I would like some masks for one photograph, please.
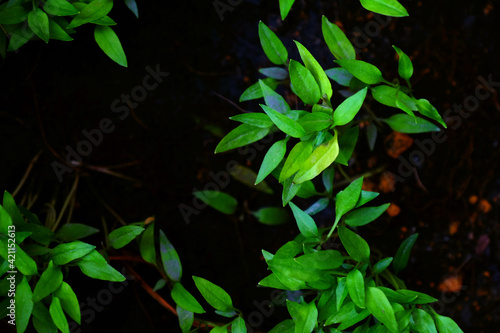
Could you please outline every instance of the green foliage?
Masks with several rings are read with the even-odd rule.
[[[32,39],[40,39],[47,43],[51,40],[70,41],[74,39],[70,36],[76,32],[74,28],[87,24],[95,25],[94,33],[95,41],[102,51],[118,64],[127,68],[127,60],[119,39],[110,26],[117,24],[108,16],[113,7],[113,0],[76,1],[60,0],[50,0],[42,2],[25,0],[4,2],[0,4],[0,24],[3,32],[2,39],[7,38],[8,42],[2,43],[0,53],[4,58],[6,51],[15,51]],[[127,6],[138,18],[138,10],[135,0],[124,0]]]

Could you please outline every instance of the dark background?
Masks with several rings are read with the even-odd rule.
[[[90,224],[102,230],[103,218],[109,230],[121,226],[103,203],[111,208],[128,224],[155,215],[157,227],[162,228],[178,251],[184,267],[183,283],[199,300],[190,276],[201,276],[223,287],[231,294],[235,306],[244,311],[246,317],[259,312],[257,304],[270,299],[271,290],[256,288],[257,282],[268,274],[260,252],[262,248],[272,252],[299,233],[293,223],[278,228],[261,225],[248,212],[265,205],[280,205],[280,185],[269,179],[274,196],[248,189],[233,179],[224,191],[238,198],[240,205],[236,215],[228,217],[207,207],[186,223],[178,208],[180,204],[193,205],[192,192],[213,181],[211,174],[225,170],[229,160],[235,160],[257,171],[265,150],[254,159],[247,153],[212,154],[221,136],[236,126],[227,118],[242,112],[225,99],[236,102],[243,91],[260,77],[257,69],[271,66],[260,46],[256,27],[260,19],[275,31],[289,50],[290,58],[299,59],[293,40],[303,43],[326,69],[334,66],[321,34],[321,14],[342,25],[349,38],[360,43],[358,58],[377,65],[389,81],[397,76],[397,60],[390,45],[395,44],[413,58],[415,96],[429,99],[442,114],[474,93],[480,76],[499,82],[498,11],[493,1],[402,1],[411,17],[393,19],[383,27],[356,1],[297,1],[284,24],[279,17],[278,1],[245,1],[219,16],[211,1],[188,1],[139,3],[139,20],[118,0],[110,16],[119,24],[114,27],[127,54],[128,68],[120,67],[107,58],[93,41],[93,27],[79,27],[72,42],[30,42],[4,60],[0,66],[2,102],[0,108],[0,187],[13,192],[35,154],[43,151],[17,197],[18,202],[37,194],[32,210],[43,220],[49,202],[59,211],[72,186],[76,172],[80,175],[72,222]],[[499,312],[498,221],[500,186],[498,140],[500,136],[500,107],[496,91],[455,129],[446,130],[447,138],[416,170],[426,192],[413,175],[381,196],[379,203],[392,202],[401,207],[401,213],[393,218],[385,214],[375,223],[359,231],[371,244],[392,257],[403,239],[416,232],[420,233],[409,266],[401,275],[410,289],[426,292],[440,300],[436,310],[455,319],[466,332],[494,332]],[[127,286],[82,327],[82,332],[102,332],[109,326],[120,332],[178,332],[177,319],[131,281]],[[109,117],[117,127],[83,160],[85,164],[59,182],[50,164],[59,160],[51,151],[65,157],[67,144],[74,148],[84,137],[81,130],[97,128],[101,119]],[[146,65],[170,73],[134,110],[135,115],[122,120],[111,109],[111,103],[142,83]],[[374,152],[370,152],[362,133],[350,175],[383,165],[396,174],[400,161],[387,156],[383,142],[391,130],[383,128]],[[108,283],[88,279],[75,269],[67,276],[82,303],[108,288]],[[129,263],[152,287],[161,276],[145,264]],[[255,330],[266,331],[288,316],[285,310],[279,308]],[[96,167],[127,164],[131,165],[113,170],[134,179],[125,179],[96,171]],[[444,292],[440,284],[451,276],[461,281],[456,292]],[[326,211],[317,218],[321,226],[333,222],[332,212]],[[473,195],[492,204],[490,211],[469,200]],[[258,102],[237,103],[242,109],[258,111]],[[377,190],[384,182],[379,173],[370,179]],[[133,244],[115,254],[137,254]],[[104,239],[101,233],[86,240],[97,245]],[[168,287],[158,292],[170,302]],[[307,207],[312,201],[296,200],[301,207]],[[123,263],[118,260],[112,264],[121,271]],[[407,160],[414,146],[402,155]],[[342,99],[336,92],[333,103]],[[421,141],[429,136],[412,136]]]

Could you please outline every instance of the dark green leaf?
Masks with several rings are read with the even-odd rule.
[[[265,68],[259,69],[259,72],[264,75],[277,80],[285,80],[288,76],[288,72],[286,69],[279,67],[268,67],[270,68]]]
[[[302,183],[312,179],[319,175],[319,174],[333,163],[337,157],[339,153],[338,135],[336,131],[334,137],[326,143],[318,146],[314,150],[308,158],[304,161],[300,167],[300,169],[294,178],[294,183]]]
[[[64,41],[70,41],[74,39],[70,37],[65,30],[60,27],[56,22],[51,19],[49,19],[49,23],[50,39],[52,39]]]
[[[403,17],[409,15],[406,9],[396,0],[360,0],[363,7],[366,9],[383,15],[397,17]]]
[[[289,202],[289,206],[291,207],[292,211],[297,223],[297,225],[302,235],[303,235],[307,238],[318,237],[319,235],[318,229],[315,222],[312,217],[307,214],[298,207],[292,202]]]
[[[287,61],[288,57],[288,53],[286,49],[283,44],[272,30],[267,27],[261,20],[259,23],[259,36],[262,47],[266,55],[270,61],[277,65],[285,65]]]
[[[357,269],[352,269],[348,274],[346,278],[346,285],[350,296],[354,303],[359,307],[363,309],[365,308],[365,285],[363,276],[361,272]]]
[[[32,313],[33,305],[32,295],[32,291],[27,280],[26,276],[23,276],[21,282],[16,286],[15,293],[15,301],[16,315],[15,320],[17,331],[21,333],[25,331],[29,322]]]
[[[361,81],[367,84],[377,84],[383,81],[382,73],[380,71],[376,66],[360,60],[350,59],[340,59],[334,61],[352,74],[353,76],[357,78]]]
[[[34,35],[31,29],[27,28],[24,23],[19,23],[11,28],[9,32],[9,37],[10,37],[8,46],[7,51],[14,51],[18,49],[29,41]]]
[[[393,267],[396,273],[398,273],[405,268],[408,262],[411,250],[418,236],[418,233],[408,237],[400,246],[397,251],[397,252],[394,258]]]
[[[206,312],[196,299],[179,283],[175,283],[171,291],[171,296],[177,305],[188,311],[201,314]]]
[[[267,225],[280,225],[285,223],[289,221],[290,216],[287,210],[281,207],[264,207],[255,212],[251,212],[257,218],[260,223]]]
[[[220,142],[215,149],[215,153],[224,152],[232,149],[244,146],[251,143],[255,142],[265,137],[269,133],[270,129],[268,128],[262,128],[246,124],[242,124],[237,127],[227,134]]]
[[[10,216],[10,218],[6,218],[5,222],[0,222],[2,226],[0,232],[7,234],[7,230],[6,225],[15,225],[16,227],[25,224],[25,221],[22,216],[20,211],[13,198],[11,194],[6,191],[5,190],[3,198],[3,208]]]
[[[391,263],[393,261],[393,257],[389,257],[382,259],[376,263],[373,267],[373,274],[379,274],[383,272]]]
[[[335,210],[336,216],[334,225],[337,225],[342,216],[351,210],[355,207],[361,194],[361,189],[363,182],[363,176],[354,181],[342,191],[338,192],[336,196],[336,205]]]
[[[48,43],[50,37],[49,20],[47,14],[40,9],[36,8],[29,12],[28,17],[28,23],[30,28],[39,38]]]
[[[81,324],[81,319],[80,306],[76,295],[70,286],[70,285],[63,281],[59,288],[54,292],[54,296],[56,296],[60,301],[62,309],[74,320],[79,324]]]
[[[55,236],[60,240],[65,242],[69,242],[86,237],[99,232],[99,230],[90,226],[84,224],[72,223],[64,224],[57,232]]]
[[[268,332],[271,333],[295,333],[295,324],[294,320],[290,319],[286,319],[278,324],[272,329]],[[286,1],[291,1],[293,2],[295,0],[288,0]],[[285,0],[281,0],[279,1],[283,1]]]
[[[354,149],[356,145],[359,134],[359,126],[354,126],[345,131],[339,140],[339,154],[335,162],[348,166],[349,159],[350,159],[353,153]]]
[[[322,174],[322,181],[326,191],[329,193],[330,193],[333,191],[333,187],[334,177],[335,174],[333,166],[331,166],[323,171]]]
[[[301,58],[305,66],[311,73],[319,86],[322,97],[326,95],[326,99],[329,104],[330,99],[332,96],[333,92],[330,81],[322,68],[316,60],[312,55],[302,44],[295,40]]]
[[[355,59],[356,57],[355,51],[353,46],[344,33],[338,26],[332,23],[324,16],[322,18],[322,30],[325,41],[329,48],[331,52],[335,57],[337,59]]]
[[[94,36],[95,40],[99,46],[104,52],[107,55],[114,61],[118,64],[124,67],[127,67],[127,59],[119,39],[115,32],[109,26],[105,26],[97,25],[94,31]],[[101,0],[94,0],[99,1]]]
[[[386,296],[389,301],[391,302],[403,304],[408,304],[412,303],[416,300],[418,296],[416,295],[409,294],[407,295],[399,292],[399,290],[397,291],[385,287],[379,286],[378,289],[382,291]]]
[[[1,233],[5,235],[9,234],[10,229],[8,227],[13,225],[13,222],[11,217],[8,212],[4,207],[0,206],[0,233]],[[8,247],[4,247],[4,252],[7,248]]]
[[[412,316],[414,323],[415,327],[417,328],[419,333],[437,333],[436,326],[436,325],[430,314],[423,310],[418,308],[413,310]]]
[[[269,116],[264,113],[245,113],[230,117],[229,119],[250,125],[262,128],[268,128],[272,126],[273,126],[273,122],[270,120]]]
[[[362,262],[368,262],[370,255],[370,249],[366,241],[360,236],[347,228],[342,226],[338,230],[339,236],[343,245],[348,253],[354,260]]]
[[[176,307],[177,314],[179,321],[179,325],[181,329],[182,333],[189,333],[193,324],[194,320],[194,316],[193,312],[186,310],[179,306]]]
[[[232,214],[235,212],[237,205],[237,200],[230,195],[222,192],[216,191],[199,191],[193,193],[195,196],[215,209],[225,214]]]
[[[337,312],[333,313],[330,317],[326,319],[325,324],[326,325],[337,324],[345,321],[356,316],[357,314],[355,307],[355,303],[354,303],[350,301],[348,302],[342,306],[340,308]]]
[[[107,15],[111,10],[113,6],[113,0],[94,0],[83,8],[79,14],[74,17],[67,28],[69,29],[77,27],[87,23],[92,22],[101,18]]]
[[[231,332],[234,333],[246,333],[247,331],[244,319],[241,317],[239,316],[233,320],[231,326]]]
[[[52,319],[57,328],[63,332],[64,333],[69,333],[69,326],[65,315],[61,306],[60,300],[57,297],[53,296],[49,311]]]
[[[317,214],[327,208],[330,200],[328,197],[324,197],[319,199],[314,203],[310,206],[309,206],[305,212],[309,215],[312,215],[310,216]]]
[[[83,273],[88,276],[92,278],[97,279],[108,281],[121,282],[125,281],[125,277],[107,263],[103,256],[95,250],[94,250],[82,258],[77,264]]]
[[[63,279],[63,275],[59,266],[55,266],[51,260],[48,265],[46,269],[41,275],[34,289],[33,294],[33,301],[36,302],[40,301],[51,293],[58,289],[61,284]]]
[[[413,74],[413,67],[412,63],[410,59],[402,50],[397,47],[393,45],[393,47],[397,53],[399,57],[398,68],[399,76],[406,80],[409,80]]]
[[[403,133],[422,133],[436,131],[436,132],[440,131],[440,128],[432,123],[422,118],[417,117],[415,122],[415,118],[410,116],[406,114],[397,114],[385,119],[380,119],[385,122],[394,130]]]
[[[227,312],[235,310],[232,303],[231,297],[220,287],[207,280],[200,277],[193,276],[193,279],[198,289],[202,295],[209,304],[216,309],[220,311]]]
[[[359,111],[365,99],[367,92],[367,87],[359,91],[345,100],[338,106],[334,112],[333,116],[334,120],[334,126],[341,126],[351,122]]]
[[[160,229],[159,235],[161,260],[162,259],[164,270],[171,281],[180,282],[182,275],[182,266],[178,255],[175,249],[162,230]],[[183,306],[183,308],[195,312],[197,312],[190,309]]]
[[[398,333],[398,325],[394,313],[393,309],[387,298],[383,292],[375,287],[366,287],[366,306],[369,311],[373,314],[375,318],[384,324],[388,330],[394,333]]]
[[[23,22],[28,18],[28,13],[22,6],[18,5],[14,5],[0,10],[0,24],[15,24]]]
[[[122,248],[133,240],[145,230],[142,226],[129,225],[128,226],[124,226],[114,230],[108,235],[110,246],[116,249]]]
[[[49,310],[40,302],[35,302],[33,306],[33,325],[37,332],[42,333],[57,333],[57,328],[54,323],[50,314]]]
[[[280,164],[284,157],[286,153],[286,144],[287,140],[285,139],[276,142],[271,146],[264,157],[263,161],[258,173],[255,183],[256,184],[260,183],[263,180]]]
[[[297,95],[304,103],[312,105],[316,104],[321,97],[321,93],[319,87],[310,71],[300,63],[292,59],[289,64],[290,78],[294,90]]]
[[[437,302],[438,300],[426,294],[410,290],[405,289],[404,289],[397,290],[398,293],[405,296],[412,297],[417,297],[411,302],[414,304],[425,304]]]
[[[80,11],[73,6],[69,1],[63,0],[47,0],[43,6],[43,10],[48,14],[56,16],[67,16],[76,15],[80,13]]]
[[[378,133],[378,131],[376,125],[372,123],[370,123],[367,128],[367,138],[369,146],[371,151],[374,149]]]
[[[346,284],[346,277],[342,277],[338,279],[338,283],[336,289],[336,297],[335,295],[336,301],[336,310],[338,311],[341,307],[348,293],[348,290]]]
[[[137,18],[139,18],[138,8],[135,0],[124,0],[124,1],[126,5],[130,10],[136,17]]]
[[[382,213],[386,211],[390,204],[389,203],[376,207],[370,207],[362,208],[355,210],[351,212],[345,217],[345,221],[348,225],[353,226],[362,226],[367,224],[378,218]]]
[[[86,255],[95,249],[95,246],[83,242],[77,241],[69,243],[64,243],[57,246],[52,250],[52,259],[56,265],[64,265],[68,263],[73,260],[80,258]]]

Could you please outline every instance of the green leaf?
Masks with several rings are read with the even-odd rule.
[[[436,325],[430,314],[423,310],[418,308],[413,310],[412,316],[414,323],[415,327],[417,328],[419,333],[437,333],[436,326]]]
[[[108,235],[110,246],[116,249],[122,248],[133,240],[145,230],[143,227],[139,226],[131,225],[127,225],[129,226],[124,226],[114,230]]]
[[[113,0],[94,0],[83,8],[79,14],[75,16],[66,29],[69,29],[77,27],[87,23],[92,22],[101,18],[107,15],[111,10],[113,6]]]
[[[236,199],[230,195],[222,192],[216,191],[199,191],[193,193],[195,196],[213,208],[225,214],[229,215],[234,213],[238,204]]]
[[[136,17],[137,18],[139,18],[139,16],[137,4],[135,0],[124,0],[125,4]]]
[[[193,279],[198,289],[202,295],[209,304],[216,309],[220,311],[227,312],[233,311],[234,309],[231,298],[222,288],[205,279],[201,278],[202,277],[193,276]]]
[[[443,316],[439,315],[435,312],[434,314],[436,325],[440,333],[463,333],[463,332],[453,319]]]
[[[374,192],[361,190],[361,192],[358,200],[354,208],[357,208],[363,205],[376,198],[379,194],[380,193]]]
[[[374,123],[372,122],[368,125],[367,130],[367,138],[369,146],[371,151],[374,149],[376,141],[378,135],[378,131],[376,125],[372,124]]]
[[[72,223],[68,223],[70,224],[65,224],[58,230],[56,234],[56,238],[64,242],[69,242],[86,237],[99,232],[99,230],[90,226],[84,224]]]
[[[321,93],[319,87],[310,71],[300,63],[292,59],[289,64],[290,78],[293,88],[297,95],[303,102],[307,104],[312,105],[316,104],[321,98]]]
[[[11,194],[6,191],[5,190],[3,198],[3,207],[10,217],[6,217],[5,224],[2,222],[0,222],[2,226],[0,232],[7,234],[7,225],[16,225],[16,227],[25,224],[25,220],[24,220],[18,207],[16,204],[14,199]]]
[[[405,268],[408,262],[411,250],[418,236],[418,233],[408,237],[400,246],[398,249],[396,254],[394,258],[393,267],[397,275],[397,273],[398,273]]]
[[[245,113],[230,117],[229,119],[250,125],[262,128],[268,128],[272,126],[273,126],[273,122],[270,120],[269,116],[264,113]]]
[[[325,270],[336,269],[340,267],[343,263],[345,259],[339,251],[333,250],[323,250],[321,251],[308,253],[298,257],[299,258],[295,258],[296,261],[305,267],[309,267],[315,269]]]
[[[55,325],[64,333],[69,333],[69,326],[65,315],[61,306],[60,300],[57,297],[53,296],[49,311],[52,319]]]
[[[54,292],[54,296],[56,296],[60,301],[62,307],[65,312],[74,320],[79,324],[81,324],[81,317],[80,306],[76,295],[70,286],[70,285],[63,281],[59,288]]]
[[[394,130],[403,133],[422,133],[436,131],[436,132],[440,131],[440,128],[432,123],[422,118],[416,117],[412,117],[406,114],[396,114],[386,119],[379,119],[385,122]]]
[[[55,247],[52,251],[52,259],[56,265],[64,265],[68,263],[73,260],[80,258],[86,255],[95,249],[95,246],[79,241],[73,241],[75,242],[61,244]]]
[[[391,106],[389,107],[399,108],[396,103],[398,101],[408,108],[413,111],[417,111],[418,110],[414,100],[406,94],[399,89],[386,85],[379,85],[371,88],[372,94],[375,100],[384,105]]]
[[[294,178],[294,183],[302,183],[306,181],[314,178],[333,163],[337,157],[339,153],[338,135],[335,130],[335,134],[333,138],[325,144],[322,144],[315,148],[311,155],[306,159],[300,167],[300,169]]]
[[[342,277],[338,279],[338,282],[335,293],[336,293],[336,310],[338,311],[341,307],[348,293],[348,290],[346,284],[346,277]]]
[[[29,256],[26,253],[18,244],[16,247],[16,252],[15,265],[18,270],[24,275],[34,275],[38,274],[37,266],[34,260]],[[0,242],[2,247],[7,250],[7,240],[5,239]]]
[[[305,66],[311,73],[315,79],[320,88],[322,99],[326,94],[326,99],[328,104],[333,94],[331,83],[328,78],[323,69],[312,55],[302,44],[295,40],[301,58]]]
[[[345,131],[339,140],[339,154],[335,162],[348,166],[348,163],[352,155],[356,145],[359,134],[359,126],[354,126]]]
[[[326,319],[325,324],[326,325],[337,324],[348,320],[356,316],[357,314],[355,304],[354,302],[349,301],[341,307],[340,308],[337,312],[332,314],[331,316]]]
[[[317,112],[313,113],[308,113],[299,119],[298,122],[307,133],[319,132],[320,131],[326,129],[332,125],[332,116],[326,113],[322,112]]]
[[[286,319],[278,324],[272,329],[268,332],[271,333],[295,333],[295,324],[294,320],[290,319]],[[283,0],[279,0],[281,1]]]
[[[409,16],[407,10],[396,0],[360,0],[362,6],[366,9],[383,15],[396,17],[400,17]]]
[[[314,301],[313,301],[308,304],[303,304],[305,305],[300,304],[297,308],[296,318],[294,318],[295,324],[295,333],[308,333],[312,332],[317,324],[318,311],[316,305]]]
[[[342,331],[354,325],[363,320],[370,315],[370,311],[366,309],[358,313],[354,312],[352,316],[349,316],[344,320],[342,322],[337,328],[338,331]],[[358,333],[359,331],[354,330],[353,333]]]
[[[237,127],[227,134],[220,142],[215,149],[215,153],[224,152],[236,148],[241,147],[246,145],[257,141],[265,137],[269,132],[271,128],[262,128],[246,124],[242,124]]]
[[[28,23],[29,27],[39,38],[48,43],[50,37],[49,20],[47,14],[40,9],[36,8],[29,12],[28,17]]]
[[[340,226],[338,233],[341,241],[349,255],[355,260],[361,262],[368,262],[370,255],[370,250],[369,246],[365,240],[360,236],[354,232],[343,226]]]
[[[292,177],[290,177],[285,180],[283,184],[282,201],[283,207],[285,207],[288,202],[293,199],[298,192],[301,188],[304,183],[300,184],[295,184]]]
[[[346,283],[349,294],[354,303],[359,307],[363,309],[365,308],[365,285],[363,276],[361,272],[357,269],[352,269],[348,274],[346,278]]]
[[[336,109],[333,114],[334,118],[334,126],[341,126],[346,124],[352,121],[361,108],[365,99],[367,92],[367,86],[365,88],[359,91],[342,102]]]
[[[263,80],[259,80],[259,84],[262,91],[262,94],[265,100],[266,105],[271,108],[281,113],[285,113],[290,110],[290,107],[283,97],[267,85]]]
[[[179,322],[179,325],[181,329],[182,333],[189,333],[193,324],[194,320],[194,316],[193,312],[186,310],[179,306],[177,306],[176,309]]]
[[[302,235],[307,238],[319,237],[318,229],[316,224],[312,217],[307,214],[298,207],[292,202],[289,202],[289,206],[291,207],[292,211],[297,223],[297,225]]]
[[[384,293],[376,287],[366,287],[366,306],[369,311],[373,314],[376,319],[384,324],[388,330],[394,333],[398,333],[398,325],[394,313],[393,309]]]
[[[159,235],[161,260],[162,259],[164,270],[170,280],[177,282],[180,282],[182,275],[182,266],[178,255],[175,249],[162,230],[160,229]],[[183,308],[195,312],[197,312],[190,309],[183,306]]]
[[[414,304],[424,304],[433,303],[438,301],[437,299],[426,294],[410,290],[402,289],[398,290],[396,292],[404,296],[413,297],[417,296],[416,297],[412,302]]]
[[[333,189],[333,185],[335,173],[335,170],[333,166],[331,166],[323,171],[322,176],[322,181],[326,191],[329,193],[332,193]]]
[[[388,257],[378,261],[373,267],[373,274],[379,274],[383,272],[391,263],[393,261],[393,257]]]
[[[348,214],[345,218],[345,223],[353,227],[358,226],[362,226],[367,224],[373,221],[379,217],[382,213],[386,211],[390,204],[389,203],[376,207],[371,207],[361,208],[353,211]]]
[[[266,68],[263,68],[259,69],[259,72],[264,75],[274,79],[277,80],[284,80],[289,77],[287,76],[289,75],[287,70],[283,68],[279,67],[270,67]]]
[[[115,32],[109,26],[105,26],[97,25],[94,31],[94,36],[95,40],[99,46],[104,52],[107,55],[114,61],[118,64],[124,67],[127,67],[127,59],[119,39]],[[100,1],[96,0],[94,1]]]
[[[33,306],[33,312],[32,310],[33,318],[33,325],[37,332],[44,333],[57,333],[57,327],[55,326],[49,311],[41,302],[35,302]]]
[[[263,97],[263,93],[259,82],[256,82],[245,90],[242,94],[239,100],[240,102],[261,98]],[[274,79],[270,78],[266,78],[261,80],[274,91],[278,85],[280,83]]]
[[[258,190],[262,192],[270,194],[274,193],[272,189],[271,189],[264,180],[256,185],[257,174],[251,169],[247,167],[240,164],[236,164],[229,170],[229,174],[237,180],[243,184],[253,189]]]
[[[376,66],[360,60],[350,59],[340,59],[333,61],[340,65],[340,66],[348,71],[355,77],[361,81],[367,84],[378,84],[384,80],[380,71]]]
[[[279,0],[280,13],[281,15],[282,20],[285,20],[291,8],[295,1],[296,0]]]
[[[328,70],[325,71],[325,72],[329,78],[333,80],[339,84],[348,87],[350,84],[351,79],[352,80],[353,76],[350,72],[345,69],[341,67],[336,67],[338,68],[332,68]]]
[[[177,305],[188,311],[201,314],[205,313],[205,311],[198,301],[179,283],[175,283],[171,291],[171,296]]]
[[[288,57],[288,53],[285,47],[273,31],[269,28],[261,21],[259,23],[259,36],[262,47],[266,55],[270,61],[277,65],[286,65]]]
[[[261,280],[258,284],[259,286],[264,287],[286,290],[288,287],[282,283],[280,281],[273,272],[270,275]]]
[[[58,289],[61,284],[63,279],[63,275],[60,267],[54,265],[52,259],[48,265],[46,269],[41,275],[34,289],[33,294],[33,301],[36,302],[40,301],[53,292]]]
[[[76,15],[80,13],[80,11],[74,7],[71,3],[65,0],[47,0],[43,6],[43,10],[48,14],[56,16],[67,16]]]
[[[284,115],[273,109],[265,105],[261,104],[260,106],[278,128],[285,133],[293,137],[298,138],[305,136],[307,134],[305,131],[298,123]]]
[[[25,331],[29,322],[32,313],[33,305],[32,295],[32,291],[27,280],[26,276],[23,275],[21,282],[16,286],[15,297],[16,316],[16,320],[17,332],[21,333]]]
[[[325,41],[329,48],[331,52],[335,57],[337,59],[356,59],[356,54],[353,46],[342,30],[336,25],[332,23],[324,16],[322,18],[322,30]]]
[[[289,221],[290,216],[287,210],[281,207],[264,207],[255,212],[251,213],[257,218],[260,223],[267,225],[281,225]]]
[[[244,319],[240,316],[239,316],[233,320],[231,326],[231,332],[234,333],[246,333],[247,331]]]
[[[405,294],[400,292],[400,290],[396,291],[385,287],[379,286],[378,289],[382,291],[386,296],[389,301],[391,302],[403,304],[408,304],[412,303],[417,299],[418,295],[414,294]]]
[[[415,102],[417,108],[420,113],[438,122],[445,128],[447,128],[447,126],[440,115],[437,110],[428,100],[424,99],[420,99]]]
[[[11,229],[8,227],[13,225],[13,222],[11,217],[8,212],[4,207],[0,206],[0,233],[7,235]],[[5,246],[3,250],[8,249]]]
[[[324,197],[319,199],[310,206],[309,206],[305,212],[311,216],[319,213],[328,207],[328,205],[330,200],[328,197]]]
[[[410,59],[402,50],[397,47],[393,45],[393,47],[397,53],[399,57],[398,66],[398,72],[400,76],[401,77],[406,80],[409,80],[413,74],[413,67],[412,63]]]
[[[361,189],[363,182],[363,176],[354,181],[342,191],[338,192],[336,196],[336,203],[335,212],[336,214],[334,226],[338,224],[338,221],[340,221],[341,217],[355,207],[361,194]]]
[[[56,22],[51,19],[49,19],[49,23],[50,39],[52,39],[64,41],[70,41],[74,39],[70,37],[65,30],[60,27]]]
[[[125,281],[125,277],[115,269],[107,263],[103,256],[102,256],[98,251],[94,250],[80,259],[82,260],[77,263],[82,273],[92,278],[97,279],[108,281],[119,282]],[[144,259],[144,255],[141,248],[141,254]],[[144,234],[143,237],[144,240]]]
[[[305,161],[311,154],[313,150],[312,141],[300,141],[293,147],[288,156],[283,167],[279,176],[279,182],[282,182],[290,177],[300,169],[302,165]]]
[[[18,5],[14,5],[0,10],[0,24],[15,24],[23,22],[28,18],[28,13],[22,6]]]
[[[284,157],[286,153],[286,146],[287,140],[285,139],[276,142],[271,146],[264,157],[263,161],[258,173],[255,183],[255,185],[259,183],[263,180],[280,164]]]

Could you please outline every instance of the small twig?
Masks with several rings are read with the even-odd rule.
[[[12,195],[14,198],[24,184],[28,177],[34,165],[38,159],[42,152],[43,151],[39,151],[33,158],[30,162],[21,180],[15,190],[13,191]]]
[[[225,97],[213,91],[212,90],[212,94],[213,94],[227,102],[235,107],[239,110],[244,113],[248,113],[250,111],[247,111],[238,106],[237,104]]]
[[[107,210],[123,225],[126,226],[127,224],[110,206],[106,203],[92,186],[89,186],[90,190],[92,191],[95,196],[104,207]]]
[[[75,194],[78,185],[79,177],[78,173],[76,173],[75,181],[74,182],[69,194],[68,195],[62,207],[59,215],[52,228],[50,230],[55,231],[61,220],[71,200],[71,199]]]

